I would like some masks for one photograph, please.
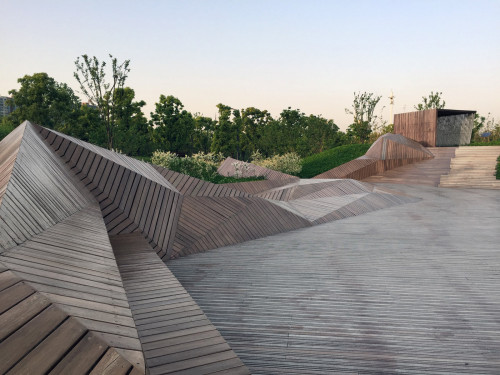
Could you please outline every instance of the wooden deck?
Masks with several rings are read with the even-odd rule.
[[[425,160],[386,171],[380,174],[374,175],[362,180],[371,183],[387,183],[404,184],[423,185],[438,186],[441,180],[441,176],[449,173],[451,161],[455,154],[456,147],[436,147],[432,148],[427,148],[435,155],[434,159]]]
[[[420,202],[388,209],[215,250],[195,256],[177,259],[169,263],[170,268],[253,374],[325,374],[329,373],[376,374],[498,374],[500,367],[500,277],[498,270],[500,266],[500,203],[497,191],[448,189],[425,186],[388,185],[393,189],[403,189],[407,194],[424,198]]]
[[[465,340],[473,350],[470,360],[477,372],[490,372],[497,346],[486,356],[481,334],[494,344],[496,321],[489,320],[491,311],[498,308],[493,287],[487,284],[484,295],[479,268],[495,286],[496,253],[487,250],[492,243],[498,245],[497,237],[479,242],[471,217],[497,234],[499,225],[477,220],[478,212],[489,218],[497,214],[498,197],[479,190],[470,196],[460,191],[442,193],[403,186],[404,193],[354,180],[305,180],[264,170],[270,180],[238,184],[216,185],[126,157],[26,122],[0,143],[0,373],[138,374],[148,371],[152,374],[245,374],[252,370],[258,373],[328,373],[332,370],[366,371],[373,366],[383,372],[414,371],[434,363],[455,374],[458,358],[445,352],[441,361],[437,344],[430,339],[431,353],[423,349],[428,333]],[[201,260],[180,277],[187,286],[202,286],[186,291],[161,261],[289,231],[296,232],[242,245],[252,250],[247,253],[214,252],[214,262],[198,254],[188,260]],[[394,142],[388,138],[373,149],[388,166],[429,156],[410,141]],[[452,289],[467,265],[480,267],[470,275],[480,287],[458,284],[467,301]],[[469,237],[482,246],[471,257],[463,247]],[[463,261],[449,275],[440,257]],[[351,217],[350,226],[310,227]],[[449,328],[465,321],[478,333],[472,337],[469,328],[458,332]],[[425,180],[422,175],[435,175],[423,172],[412,177],[398,178],[402,182]],[[418,295],[427,305],[425,312],[411,296]],[[445,331],[431,325],[430,320],[446,323]],[[421,263],[413,254],[422,254],[432,260]],[[419,316],[416,322],[405,318],[412,311]],[[477,313],[486,324],[481,326],[470,312]],[[423,266],[439,271],[439,275],[427,274]],[[427,169],[436,172],[440,157]],[[468,349],[451,340],[462,354]],[[454,211],[462,207],[470,219]],[[415,234],[422,249],[412,243]],[[196,302],[208,310],[206,316]],[[437,209],[436,218],[427,215]],[[432,307],[439,310],[426,316]],[[436,294],[426,295],[427,287]]]
[[[219,373],[246,374],[250,373],[195,302],[159,258],[140,233],[111,236],[111,241],[140,338],[150,375],[165,374],[188,374],[193,375]]]

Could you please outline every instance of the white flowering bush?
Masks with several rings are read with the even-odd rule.
[[[300,156],[296,152],[293,152],[282,155],[276,155],[265,160],[259,152],[258,154],[254,153],[252,156],[252,163],[266,168],[274,170],[293,175],[296,175],[300,173],[302,169],[302,165]],[[255,154],[256,158],[254,160],[254,155]]]
[[[256,175],[255,172],[255,168],[254,168],[249,164],[244,162],[238,161],[232,163],[235,173],[235,177],[237,178],[252,177]]]
[[[179,162],[178,159],[180,158],[174,153],[170,152],[154,151],[151,160],[153,164],[161,166],[165,168],[174,170],[174,169]]]

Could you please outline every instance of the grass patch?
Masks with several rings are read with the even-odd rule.
[[[500,155],[497,159],[496,172],[496,179],[499,180],[500,180]]]
[[[302,160],[302,171],[297,175],[302,178],[310,178],[334,168],[359,157],[365,154],[371,145],[369,144],[351,144],[336,147],[314,155],[307,157]]]
[[[496,146],[500,145],[500,140],[491,140],[493,141],[485,142],[474,142],[470,143],[470,146]]]
[[[235,183],[242,182],[247,182],[252,181],[265,180],[264,176],[249,177],[235,178],[237,177],[223,176],[218,174],[213,178],[212,178],[210,182],[217,184]]]

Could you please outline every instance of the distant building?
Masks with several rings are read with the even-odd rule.
[[[400,134],[416,141],[427,147],[444,147],[466,145],[470,143],[472,131],[474,123],[474,116],[477,111],[463,110],[437,109],[430,109],[426,110],[397,114],[394,117],[394,134]]]
[[[12,102],[12,98],[4,96],[0,96],[0,118],[9,114],[15,109],[15,107]]]
[[[82,102],[81,105],[85,107],[89,107],[94,109],[98,109],[97,105],[95,105],[91,102]]]

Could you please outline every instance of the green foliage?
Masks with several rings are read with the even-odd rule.
[[[377,127],[375,127],[369,137],[368,143],[373,143],[381,136],[388,133],[392,133],[394,130],[394,124],[384,124]]]
[[[114,147],[126,154],[131,156],[138,155],[150,155],[153,150],[152,148],[151,137],[152,130],[149,126],[148,121],[142,112],[142,108],[146,103],[142,100],[138,102],[134,101],[135,93],[133,89],[127,87],[115,89],[115,105],[113,111],[113,117],[115,120],[115,126]]]
[[[269,158],[263,158],[259,151],[257,151],[252,154],[252,163],[256,165],[264,167],[270,169],[293,175],[297,175],[301,172],[302,168],[301,159],[299,155],[294,152],[288,153],[281,155],[275,155]]]
[[[213,136],[214,129],[217,122],[211,119],[212,118],[202,116],[198,114],[195,114],[193,119],[194,123],[193,137],[193,149],[199,151],[206,153],[210,152],[210,148]]]
[[[500,145],[500,139],[496,139],[498,140],[492,140],[488,141],[488,140],[476,142],[472,142],[469,146],[496,146]]]
[[[372,127],[377,117],[374,113],[375,109],[381,98],[381,96],[377,96],[372,93],[363,92],[358,94],[354,93],[354,98],[352,108],[353,109],[345,108],[345,113],[353,115],[353,122],[349,127],[347,133],[349,137],[353,138],[354,142],[358,142],[362,143],[367,142],[372,131]]]
[[[495,119],[490,117],[490,113],[486,116],[481,116],[476,113],[474,120],[474,125],[471,138],[471,145],[500,145],[500,122],[495,123]],[[487,137],[483,135],[488,134]]]
[[[422,98],[423,102],[413,107],[418,111],[430,109],[443,109],[445,106],[445,101],[441,99],[442,92],[438,92],[434,93],[432,90],[431,92],[427,98],[423,96]]]
[[[78,117],[78,112],[80,105],[78,97],[74,94],[73,90],[64,83],[59,83],[45,73],[36,73],[32,75],[27,75],[17,80],[21,85],[20,90],[10,90],[9,92],[17,108],[8,116],[9,121],[17,126],[26,119],[52,129],[59,130],[69,122]]]
[[[15,129],[16,126],[6,117],[2,117],[1,121],[0,122],[0,141],[8,135],[11,131]]]
[[[499,180],[500,180],[500,155],[497,160],[496,171],[496,179]]]
[[[88,55],[84,54],[75,61],[76,70],[74,76],[78,82],[83,93],[88,99],[91,105],[96,105],[104,124],[107,138],[107,146],[110,150],[115,147],[114,137],[116,132],[117,120],[115,115],[117,103],[119,101],[120,89],[123,89],[126,80],[130,71],[129,66],[131,60],[126,60],[122,63],[118,63],[117,59],[110,54],[111,64],[111,68],[110,81],[107,81],[105,69],[106,65],[105,61],[99,61],[95,56],[90,58]]]
[[[167,96],[161,95],[158,103],[155,104],[155,112],[151,114],[151,126],[154,128],[153,133],[153,138],[154,146],[160,150],[173,152],[182,155],[192,154],[193,150],[193,136],[195,125],[193,117],[191,113],[183,109],[184,107],[181,101],[177,98],[171,95]]]
[[[302,170],[298,177],[305,178],[311,178],[361,156],[364,155],[371,145],[367,144],[351,144],[336,147],[318,154],[307,157],[302,160]]]
[[[219,114],[219,120],[215,126],[211,146],[211,151],[215,153],[221,153],[227,156],[238,158],[237,151],[239,146],[237,138],[239,134],[237,133],[235,124],[231,120],[231,114],[232,108],[219,102],[217,106]]]
[[[218,174],[217,169],[224,157],[220,154],[208,153],[198,153],[190,157],[178,157],[175,153],[156,151],[151,158],[152,163],[177,172],[185,174],[203,180],[218,184],[259,180],[265,179],[262,177],[238,178],[223,176]]]

